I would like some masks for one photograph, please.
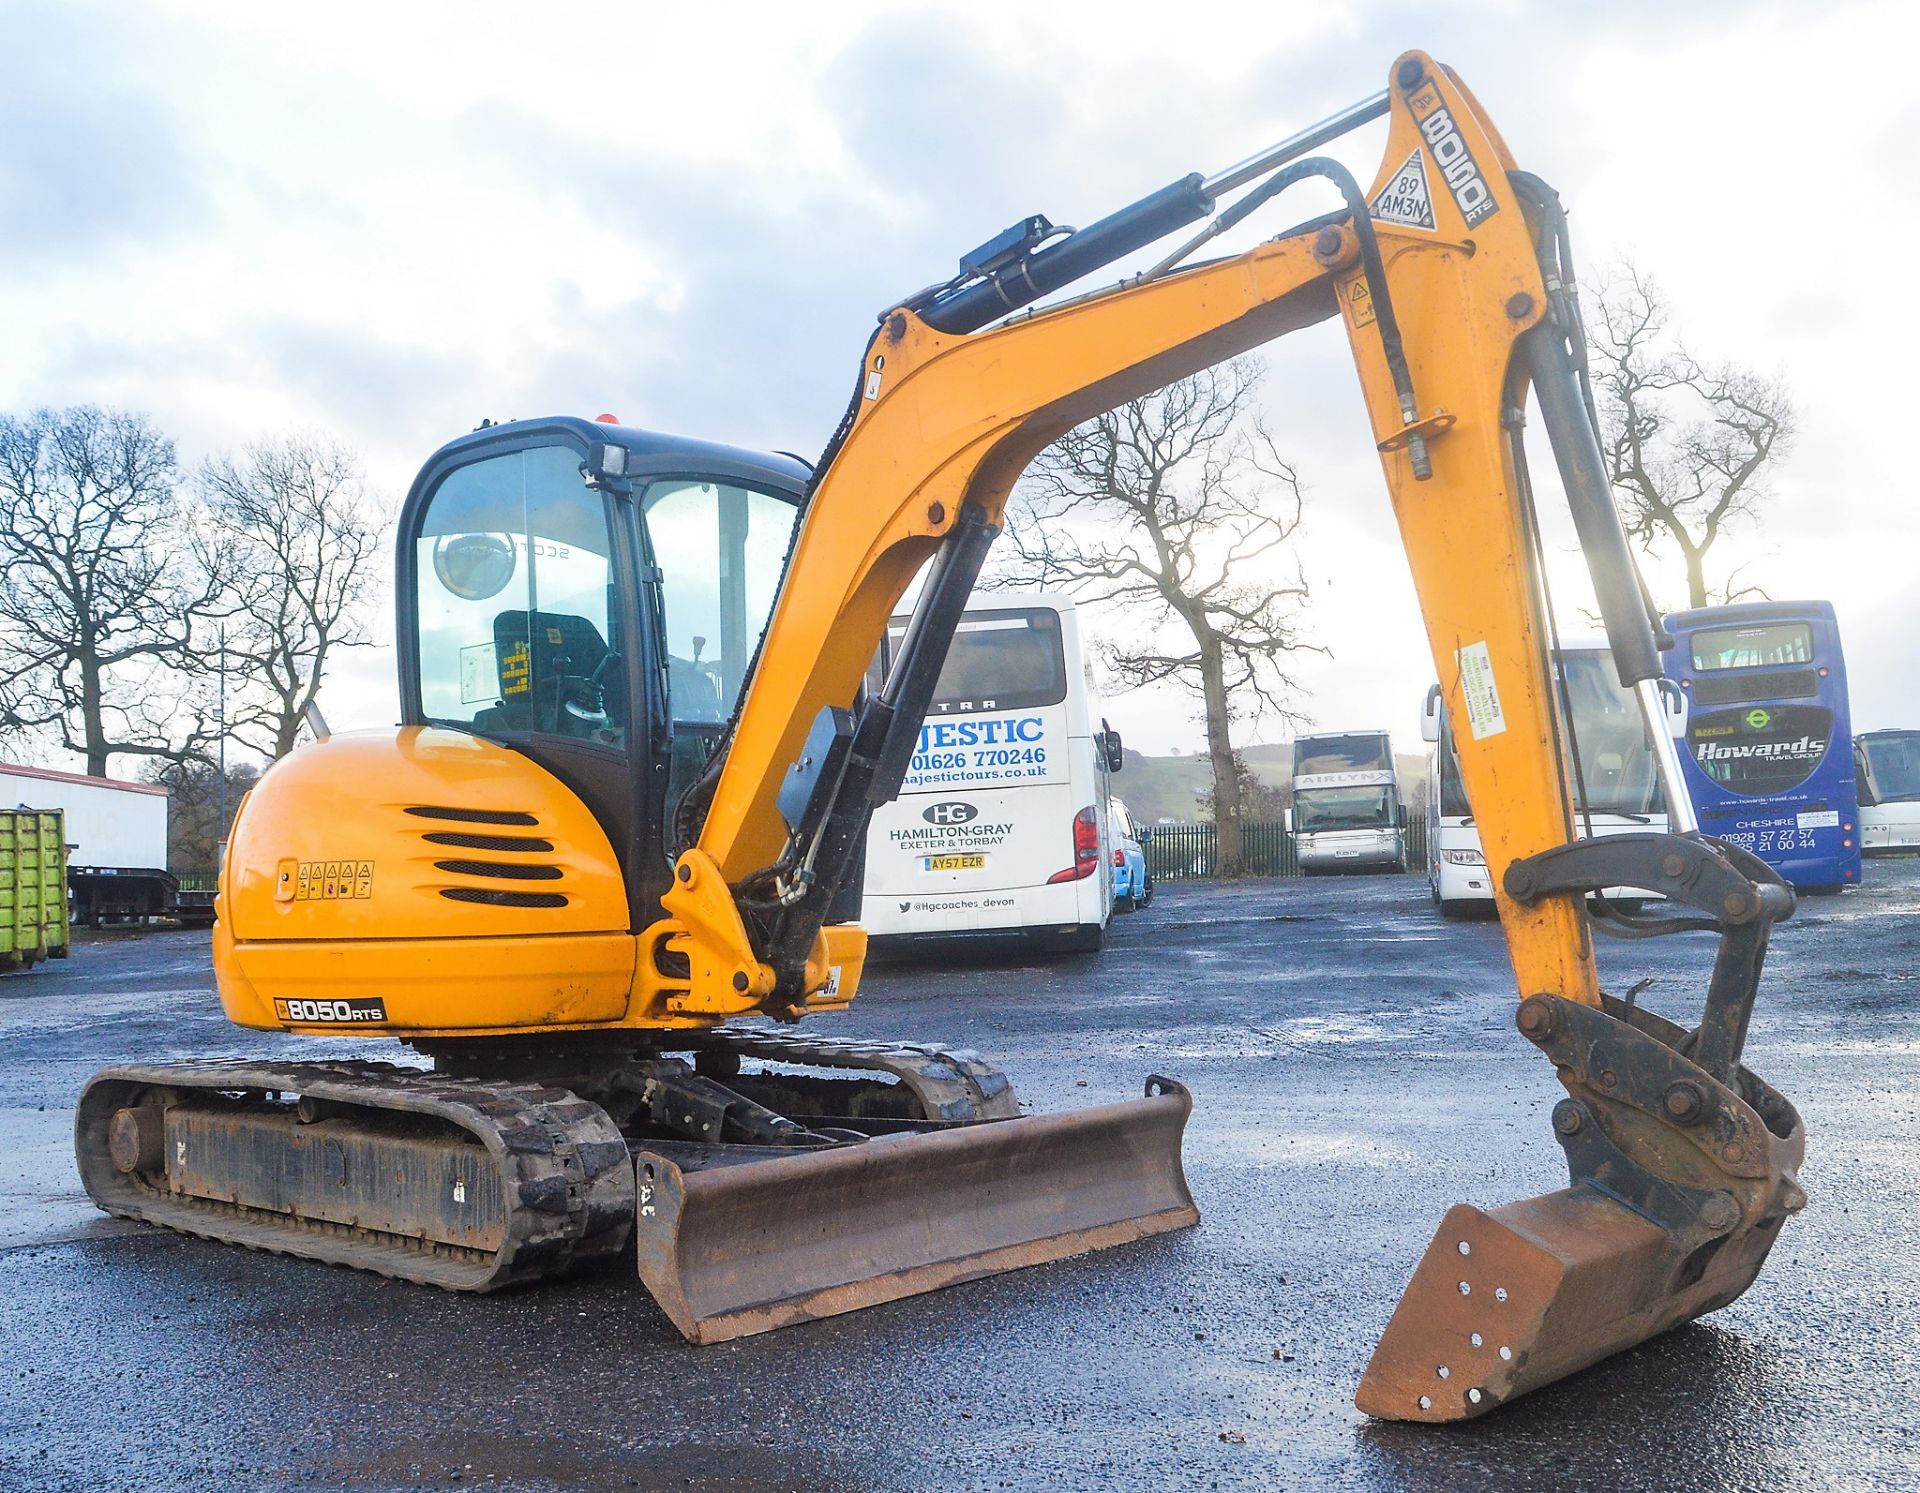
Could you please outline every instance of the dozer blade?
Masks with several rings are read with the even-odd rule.
[[[1744,1068],[1725,1086],[1683,1056],[1688,1034],[1657,1016],[1609,1000],[1604,1010],[1538,995],[1521,1007],[1521,1029],[1553,1057],[1571,1096],[1557,1105],[1552,1118],[1575,1184],[1567,1189],[1486,1211],[1460,1204],[1448,1211],[1386,1328],[1355,1396],[1358,1409],[1379,1418],[1436,1422],[1468,1419],[1737,1299],[1755,1279],[1786,1217],[1806,1202],[1795,1175],[1804,1150],[1804,1130],[1789,1103]]]
[[[1199,1220],[1181,1168],[1181,1142],[1192,1099],[1183,1085],[1155,1076],[1142,1100],[1061,1114],[994,1121],[737,1164],[684,1170],[664,1155],[642,1151],[636,1157],[638,1270],[652,1294],[687,1340],[707,1344],[825,1317],[1190,1226]]]

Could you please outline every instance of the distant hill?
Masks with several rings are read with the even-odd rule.
[[[1112,780],[1112,791],[1126,802],[1136,821],[1149,824],[1166,820],[1191,821],[1199,817],[1198,800],[1211,786],[1211,770],[1206,756],[1146,756],[1131,749],[1123,749],[1123,768]]]
[[[1200,803],[1211,789],[1210,760],[1202,753],[1153,757],[1125,748],[1123,769],[1113,780],[1113,792],[1125,801],[1137,821],[1151,824],[1167,820],[1190,822],[1201,817]],[[1290,772],[1291,743],[1252,744],[1240,750],[1251,771],[1263,784],[1284,792]],[[1417,786],[1425,781],[1426,754],[1400,751],[1395,754],[1402,798],[1413,805]]]

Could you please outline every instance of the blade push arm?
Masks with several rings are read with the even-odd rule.
[[[819,892],[798,875],[805,855],[777,801],[823,710],[850,708],[901,594],[928,560],[963,533],[997,530],[1012,485],[1041,448],[1092,416],[1294,330],[1339,315],[1346,329],[1450,709],[1465,724],[1459,758],[1492,866],[1537,854],[1570,839],[1565,776],[1555,732],[1544,634],[1506,422],[1526,387],[1519,350],[1550,305],[1529,210],[1507,179],[1514,162],[1463,86],[1419,52],[1399,61],[1386,102],[1390,128],[1376,195],[1406,168],[1422,172],[1425,221],[1367,224],[1363,214],[1312,226],[1227,259],[1158,275],[975,333],[940,332],[905,306],[887,315],[869,346],[851,422],[817,482],[703,824],[666,906],[690,928],[696,1006],[718,1012],[794,1005],[827,978],[828,959],[817,942]],[[1524,906],[1502,896],[1501,909],[1520,989],[1597,1002],[1590,951],[1571,896]],[[897,791],[902,734],[918,728],[913,701],[896,693],[894,722],[869,723],[836,769],[858,784],[856,814]],[[787,916],[785,940],[767,932],[783,915],[730,917],[722,902],[750,883],[815,903],[813,923]],[[929,655],[936,673],[947,638],[935,637]],[[1384,335],[1397,312],[1400,347]]]

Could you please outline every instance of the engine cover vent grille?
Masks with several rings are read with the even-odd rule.
[[[423,839],[430,843],[459,848],[503,852],[552,852],[555,846],[548,839],[527,836],[491,835],[437,831],[424,833]]]
[[[536,827],[539,821],[533,815],[517,811],[502,811],[442,806],[408,806],[404,812],[419,817],[471,823]]]
[[[557,866],[533,864],[526,865],[474,860],[444,860],[435,863],[437,869],[451,874],[517,880],[553,880],[562,878],[563,871]]]
[[[567,906],[568,898],[562,894],[473,887],[442,888],[440,895],[450,900],[500,907],[543,908],[554,908]]]

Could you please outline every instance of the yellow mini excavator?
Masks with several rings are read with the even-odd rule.
[[[1015,480],[1044,445],[1099,412],[1300,327],[1336,318],[1344,325],[1423,609],[1519,986],[1518,1029],[1550,1059],[1568,1093],[1552,1113],[1571,1185],[1540,1199],[1449,1212],[1386,1329],[1357,1395],[1370,1415],[1432,1421],[1469,1417],[1736,1298],[1754,1278],[1800,1193],[1801,1120],[1740,1058],[1768,936],[1793,896],[1759,860],[1697,833],[1658,688],[1657,632],[1611,502],[1586,383],[1565,216],[1452,73],[1413,51],[1375,96],[1211,178],[1193,174],[1078,232],[1029,217],[962,258],[957,275],[891,306],[870,339],[848,410],[818,465],[569,418],[486,426],[438,451],[410,491],[397,538],[402,728],[323,739],[274,766],[239,809],[222,878],[214,958],[224,1010],[243,1027],[404,1039],[432,1068],[349,1061],[122,1065],[91,1080],[76,1118],[80,1173],[103,1209],[192,1233],[458,1289],[490,1290],[627,1248],[671,1320],[695,1342],[759,1331],[1193,1224],[1179,1151],[1190,1098],[1174,1081],[1149,1077],[1146,1098],[1062,1115],[1020,1115],[1007,1076],[973,1052],[790,1035],[792,1019],[848,1006],[863,972],[858,865],[869,810],[896,793],[966,599]],[[1521,420],[1530,387],[1542,411],[1618,664],[1656,747],[1675,832],[1576,840]],[[1680,1026],[1598,989],[1588,896],[1626,884],[1667,899],[1628,933],[1712,929],[1721,942],[1696,1023]],[[1343,205],[1230,258],[1194,259],[1203,243],[1310,178],[1333,188]],[[1035,310],[1041,298],[1190,225],[1202,225],[1150,272]],[[1383,117],[1388,147],[1369,191],[1317,147]],[[898,601],[923,567],[928,575],[882,681],[863,682]]]

